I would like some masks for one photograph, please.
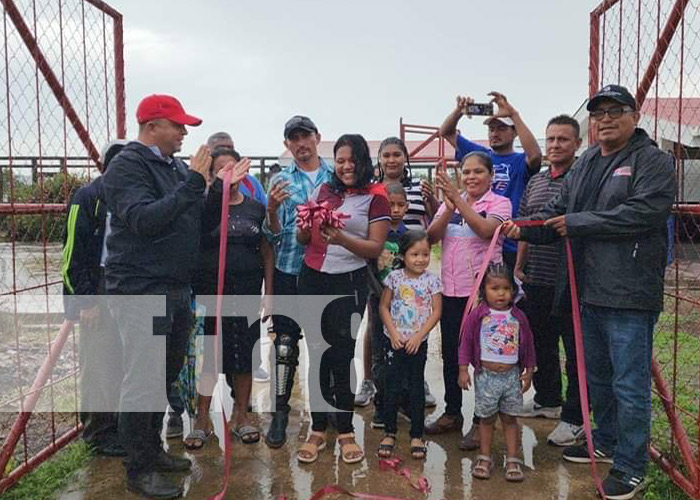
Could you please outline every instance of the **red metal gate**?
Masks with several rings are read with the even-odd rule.
[[[653,375],[654,385],[651,456],[681,489],[693,498],[700,499],[700,315],[700,0],[606,0],[590,14],[590,96],[605,84],[618,83],[636,91],[636,98],[642,114],[641,124],[662,148],[672,153],[676,158],[679,186],[675,216],[675,236],[674,262],[667,270],[665,309],[660,318],[655,335]]]
[[[72,189],[99,168],[99,148],[110,139],[125,137],[124,74],[122,15],[100,0],[0,0],[2,7],[0,34],[3,44],[0,61],[0,182],[0,382],[3,388],[0,398],[0,494],[79,433],[77,390],[78,360],[76,335],[72,328],[61,328],[62,312],[59,268],[65,206]],[[37,411],[30,411],[34,398]]]

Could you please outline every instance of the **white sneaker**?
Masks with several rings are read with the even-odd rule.
[[[355,396],[354,405],[357,406],[364,407],[370,404],[372,398],[376,392],[376,388],[371,380],[363,380],[359,393]]]
[[[547,440],[550,445],[563,447],[576,445],[584,437],[584,430],[583,426],[575,425],[564,421],[560,421],[552,432],[548,435]]]
[[[545,407],[533,402],[531,405],[524,406],[522,412],[518,416],[525,418],[541,418],[552,419],[556,420],[560,419],[561,413],[561,406],[553,407]]]

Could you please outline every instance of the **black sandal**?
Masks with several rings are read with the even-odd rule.
[[[411,445],[410,448],[411,457],[415,460],[425,460],[427,455],[427,447],[424,442],[421,438],[412,438],[411,441],[418,440],[423,444],[419,445]]]
[[[387,433],[384,436],[378,447],[378,456],[381,458],[391,458],[394,452],[396,444],[396,435]],[[390,439],[393,441],[390,443],[383,443],[386,439]]]

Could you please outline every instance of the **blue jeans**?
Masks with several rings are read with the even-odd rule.
[[[615,469],[628,474],[644,477],[648,457],[647,447],[650,435],[651,407],[651,372],[652,336],[658,313],[650,311],[619,309],[586,305],[582,306],[582,327],[584,336],[586,367],[591,404],[596,425],[594,432],[595,446],[605,452],[612,454]]]

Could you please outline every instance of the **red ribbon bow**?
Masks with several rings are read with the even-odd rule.
[[[333,210],[329,202],[325,201],[320,203],[310,199],[306,204],[299,205],[297,208],[297,224],[300,229],[305,230],[312,229],[317,222],[316,227],[322,228],[326,226],[338,229],[341,229],[345,227],[343,220],[350,218],[350,216]]]

